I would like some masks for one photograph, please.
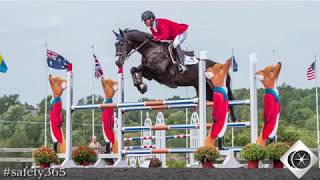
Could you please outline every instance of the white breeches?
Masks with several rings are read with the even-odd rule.
[[[180,45],[184,42],[187,37],[187,31],[184,31],[184,32],[177,36],[175,38],[173,42],[173,47],[175,48],[179,45]]]

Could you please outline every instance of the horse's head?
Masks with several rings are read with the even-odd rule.
[[[129,54],[133,48],[132,44],[131,44],[126,35],[125,32],[120,29],[119,28],[119,33],[113,31],[116,37],[115,48],[116,46],[116,60],[115,62],[118,67],[121,67],[124,63],[124,61],[128,58]]]

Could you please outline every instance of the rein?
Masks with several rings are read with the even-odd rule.
[[[142,43],[132,51],[127,55],[127,58],[137,51],[138,50],[145,44],[146,44],[149,39],[147,37],[143,43]]]
[[[137,51],[144,45],[148,42],[149,39],[147,38],[143,41],[145,42],[143,42],[129,53],[130,54],[122,53],[118,53],[115,55],[125,55],[124,61],[126,61],[131,55]]]

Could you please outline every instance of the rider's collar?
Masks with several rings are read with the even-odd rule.
[[[157,29],[158,24],[155,18],[153,24],[152,28],[155,32],[159,31]]]

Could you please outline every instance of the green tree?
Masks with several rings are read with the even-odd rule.
[[[23,120],[23,116],[27,113],[25,108],[24,106],[20,104],[16,104],[9,107],[7,112],[3,113],[0,117],[1,122],[0,123],[0,139],[5,139],[10,137],[14,134],[16,127],[16,125],[22,122]]]
[[[17,94],[13,94],[15,95],[8,95],[10,96],[5,95],[1,97],[0,98],[0,115],[7,111],[11,105],[12,106],[18,104],[20,104],[19,99],[19,95]]]

